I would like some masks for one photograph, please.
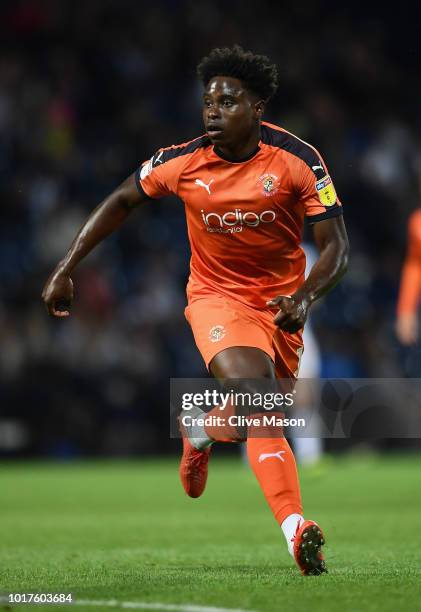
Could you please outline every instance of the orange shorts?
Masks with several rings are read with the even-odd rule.
[[[277,378],[297,377],[300,358],[303,351],[302,331],[293,334],[280,330],[272,321],[278,309],[259,309],[248,306],[223,296],[216,295],[196,299],[185,308],[185,316],[192,329],[196,344],[208,368],[210,363],[214,356],[225,349],[236,346],[245,346],[258,348],[268,354],[275,366]]]

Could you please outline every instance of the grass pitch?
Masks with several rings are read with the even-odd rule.
[[[301,471],[301,481],[306,517],[320,521],[329,543],[325,548],[329,574],[318,577],[301,577],[288,555],[281,530],[275,523],[251,471],[238,460],[218,459],[216,448],[211,463],[207,490],[201,499],[188,499],[179,485],[176,459],[116,463],[40,464],[3,464],[0,468],[1,495],[0,506],[0,593],[23,592],[73,593],[75,600],[133,602],[174,605],[174,610],[183,610],[183,605],[265,611],[360,612],[421,610],[421,455],[334,459],[321,470]],[[0,610],[49,610],[68,607],[13,605],[1,603]],[[125,608],[83,604],[72,607],[75,612]]]

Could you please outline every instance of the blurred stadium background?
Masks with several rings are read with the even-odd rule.
[[[314,311],[313,324],[321,346],[322,377],[398,377],[419,374],[419,353],[401,349],[393,332],[400,268],[404,258],[407,216],[419,205],[421,180],[421,142],[418,22],[417,11],[406,15],[374,2],[339,3],[327,0],[309,2],[181,1],[90,0],[84,3],[59,0],[17,0],[0,4],[0,191],[1,197],[0,260],[0,456],[69,458],[83,456],[127,456],[178,451],[179,442],[167,439],[169,408],[169,377],[206,375],[183,314],[189,254],[182,204],[169,198],[136,212],[121,231],[103,244],[75,273],[76,299],[73,317],[64,321],[49,320],[39,297],[44,283],[87,214],[120,182],[159,147],[185,141],[201,133],[200,87],[195,77],[195,65],[211,48],[235,43],[270,56],[279,65],[281,84],[266,116],[318,147],[327,161],[344,205],[352,252],[350,269],[342,284]]]

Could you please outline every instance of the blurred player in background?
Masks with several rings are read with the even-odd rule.
[[[294,408],[294,417],[299,418],[311,418],[311,437],[301,437],[298,430],[297,435],[293,436],[293,447],[295,456],[299,464],[306,466],[311,466],[317,464],[321,458],[323,451],[323,444],[320,434],[320,421],[318,417],[319,395],[315,381],[319,380],[321,373],[321,357],[317,339],[312,328],[310,317],[308,317],[303,332],[303,341],[305,349],[301,358],[299,372],[299,379],[311,379],[313,384],[299,386]],[[306,257],[306,269],[305,274],[307,278],[317,259],[317,253],[311,244],[305,243],[303,247]]]
[[[402,270],[397,312],[396,331],[398,338],[403,345],[410,346],[416,343],[419,338],[418,311],[418,307],[421,299],[421,209],[417,209],[410,217],[408,224],[408,236],[407,255]]]
[[[265,105],[277,88],[277,68],[266,58],[235,47],[231,49],[215,49],[198,65],[198,74],[204,86],[203,117],[206,133],[184,144],[161,148],[96,208],[81,229],[63,260],[59,262],[44,287],[43,298],[50,315],[66,318],[73,295],[72,273],[78,263],[103,239],[117,229],[137,206],[169,194],[177,194],[184,201],[192,255],[187,293],[188,303],[185,314],[192,328],[196,343],[211,374],[217,379],[259,381],[279,378],[295,380],[302,351],[302,330],[311,304],[334,286],[346,271],[348,243],[340,204],[322,157],[314,148],[281,128],[262,121]],[[275,518],[282,528],[290,552],[303,574],[320,574],[326,570],[321,548],[324,542],[322,531],[314,521],[304,521],[297,471],[293,454],[281,431],[271,437],[260,437],[249,432],[247,438],[248,458]],[[211,446],[216,441],[243,441],[238,431],[229,432],[203,426],[200,432],[184,429],[180,475],[185,491],[192,497],[201,496],[206,484]],[[300,245],[305,216],[311,222],[319,256],[308,277],[304,280],[305,257]],[[252,381],[247,390],[253,392]]]

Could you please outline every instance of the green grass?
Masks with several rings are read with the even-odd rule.
[[[303,471],[301,480],[306,516],[321,522],[327,537],[326,557],[329,569],[327,576],[303,578],[291,563],[280,528],[276,525],[251,472],[238,461],[213,458],[207,491],[198,501],[187,498],[179,485],[176,460],[164,460],[115,463],[45,464],[3,464],[0,468],[0,593],[19,592],[71,592],[78,599],[158,602],[285,612],[310,610],[314,612],[406,611],[421,610],[421,456],[412,455],[405,457],[393,456],[386,459],[373,456],[332,460],[321,472]],[[52,610],[51,606],[9,606],[0,604],[0,610]],[[90,606],[85,609],[94,612],[103,608]]]

